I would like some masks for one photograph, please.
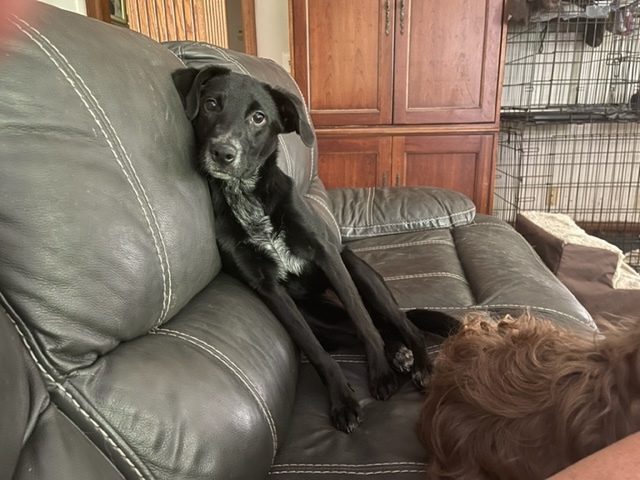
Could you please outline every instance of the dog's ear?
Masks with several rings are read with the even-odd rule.
[[[276,87],[270,87],[270,93],[276,104],[286,133],[295,131],[301,138],[304,144],[310,148],[313,144],[315,139],[315,135],[313,129],[308,120],[303,102],[296,96],[289,92]]]
[[[190,121],[195,118],[199,110],[200,96],[201,88],[207,81],[216,76],[224,75],[230,73],[229,69],[223,67],[213,66],[209,66],[201,69],[193,68],[180,69],[172,73],[172,77],[176,88],[180,95],[187,116]]]

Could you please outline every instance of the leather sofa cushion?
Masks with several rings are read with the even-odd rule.
[[[472,201],[461,193],[451,190],[433,187],[389,187],[385,188],[341,188],[327,190],[343,241],[349,241],[357,239],[390,234],[452,227],[467,224],[473,221],[476,209]]]
[[[350,248],[367,261],[384,277],[402,309],[432,308],[460,316],[469,311],[484,311],[495,314],[520,314],[525,308],[570,328],[592,330],[596,327],[589,314],[567,289],[547,268],[524,239],[509,225],[493,217],[478,214],[473,222],[450,229],[436,229],[367,238],[350,242]],[[363,478],[421,480],[426,478],[425,452],[418,440],[415,430],[423,398],[407,380],[398,393],[385,402],[374,400],[367,389],[365,359],[360,351],[344,351],[334,355],[356,392],[364,411],[363,424],[348,436],[333,429],[326,418],[327,400],[322,394],[323,387],[315,371],[305,362],[301,368],[295,405],[288,434],[271,469],[269,478],[283,480]],[[436,353],[438,346],[438,339],[432,334],[430,351]]]
[[[25,323],[50,363],[62,373],[90,364],[123,341],[131,340],[166,322],[215,276],[221,266],[214,240],[212,210],[207,186],[194,167],[193,134],[170,76],[182,63],[162,46],[136,33],[37,3],[29,20],[11,18],[12,35],[2,46],[2,91],[0,105],[0,286],[7,301]]]

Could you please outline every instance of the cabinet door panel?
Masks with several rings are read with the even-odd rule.
[[[482,213],[490,213],[492,204],[494,168],[494,149],[495,135],[455,135],[451,136],[441,135],[395,137],[393,145],[393,176],[398,176],[401,185],[419,186],[423,185],[447,188],[463,193],[473,200],[478,211]]]
[[[294,77],[302,90],[316,125],[387,124],[391,122],[392,99],[393,15],[392,0],[291,0],[293,36],[293,69]]]
[[[392,142],[391,137],[330,137],[318,136],[318,143],[319,158],[318,163],[318,173],[326,188],[343,187],[372,187],[382,185],[384,179],[390,178],[391,164],[391,150]]]
[[[414,124],[419,123],[479,123],[496,121],[497,110],[496,105],[498,88],[502,30],[502,0],[449,0],[445,1],[398,0],[398,9],[404,8],[404,27],[401,23],[403,15],[398,13],[396,21],[394,123]]]

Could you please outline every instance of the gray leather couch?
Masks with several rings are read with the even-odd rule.
[[[291,78],[272,62],[190,42],[163,46],[130,31],[39,4],[26,19],[11,17],[11,35],[0,48],[0,427],[0,479],[283,479],[328,478],[424,479],[424,454],[414,431],[422,396],[407,383],[388,402],[374,401],[368,393],[362,353],[353,350],[335,355],[359,395],[366,416],[362,425],[349,436],[334,429],[328,419],[326,393],[312,368],[301,357],[280,324],[251,291],[220,271],[207,186],[194,167],[194,139],[170,74],[181,66],[217,63],[298,92]],[[543,265],[526,242],[509,225],[489,216],[476,215],[469,200],[455,192],[433,189],[349,189],[326,192],[316,174],[317,150],[306,148],[294,134],[281,138],[280,163],[316,212],[385,277],[403,308],[430,307],[457,314],[473,309],[512,313],[528,307],[566,324],[592,326],[589,315]]]

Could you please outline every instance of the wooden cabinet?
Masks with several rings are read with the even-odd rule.
[[[493,190],[493,173],[495,166],[493,153],[495,149],[495,134],[479,134],[462,136],[456,135],[401,136],[393,138],[393,153],[392,174],[398,185],[409,185],[413,186],[434,184],[433,179],[437,179],[437,186],[452,189],[463,193],[473,200],[478,211],[486,212],[490,210],[491,199],[489,195]]]
[[[327,186],[363,186],[405,184],[442,186],[456,189],[470,196],[480,211],[490,212],[494,170],[495,142],[499,124],[500,73],[506,27],[503,18],[503,0],[290,0],[294,76],[307,100],[318,135],[320,176]]]
[[[340,136],[318,136],[319,174],[326,188],[345,186],[366,187],[382,186],[423,185],[434,185],[459,191],[473,199],[479,211],[489,211],[491,200],[489,194],[493,189],[493,180],[495,138],[494,134],[463,135]]]

